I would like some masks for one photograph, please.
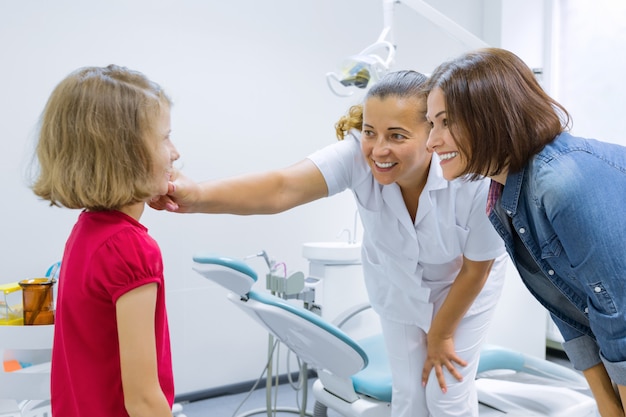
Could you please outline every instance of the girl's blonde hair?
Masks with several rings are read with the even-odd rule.
[[[155,147],[149,140],[161,111],[169,109],[171,101],[161,87],[140,73],[123,67],[111,65],[105,67],[87,67],[76,70],[59,83],[52,93],[45,107],[40,120],[36,157],[39,164],[37,177],[31,187],[35,194],[53,205],[76,209],[102,210],[117,209],[127,205],[143,201],[151,197],[152,175]]]

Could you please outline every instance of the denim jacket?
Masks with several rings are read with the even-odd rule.
[[[576,369],[585,370],[603,361],[613,381],[626,386],[626,147],[577,137],[564,132],[531,159],[521,171],[509,174],[498,203],[488,216],[505,243],[506,247],[524,282],[536,299],[550,311],[565,341],[563,346]]]

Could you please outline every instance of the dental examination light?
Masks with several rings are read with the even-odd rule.
[[[472,50],[489,46],[488,44],[422,0],[383,0],[383,12],[384,28],[377,41],[363,50],[359,54],[350,56],[344,60],[340,67],[339,74],[332,72],[326,74],[327,84],[334,94],[341,97],[351,96],[354,92],[353,87],[363,89],[370,87],[389,71],[394,62],[396,47],[393,38],[393,17],[395,4],[403,3],[445,31]]]
[[[378,81],[382,76],[388,72],[393,62],[395,54],[395,46],[390,42],[385,40],[389,28],[385,28],[376,42],[362,50],[359,54],[348,57],[342,64],[340,68],[340,74],[330,72],[326,74],[327,82],[329,87],[333,93],[341,97],[347,97],[353,94],[353,91],[342,92],[336,87],[355,87],[364,89]],[[381,52],[387,56],[383,57],[378,52]]]

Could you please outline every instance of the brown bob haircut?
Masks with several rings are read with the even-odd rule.
[[[75,209],[103,210],[118,209],[127,205],[143,201],[151,196],[153,166],[155,145],[148,140],[162,109],[168,109],[172,102],[159,86],[138,72],[114,65],[104,67],[87,67],[76,70],[59,83],[53,91],[41,115],[36,153],[39,171],[32,187],[33,193],[54,205]]]
[[[475,180],[480,176],[492,176],[502,173],[504,168],[511,172],[519,172],[534,155],[559,134],[568,128],[571,119],[565,108],[545,93],[532,71],[518,56],[504,49],[486,48],[465,54],[442,64],[436,68],[426,85],[427,92],[440,87],[444,96],[449,129],[460,151],[469,160],[464,174]]]

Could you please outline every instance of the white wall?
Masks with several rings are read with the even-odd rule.
[[[23,174],[30,158],[37,119],[51,90],[69,72],[81,66],[117,63],[143,72],[166,88],[176,102],[172,115],[173,139],[181,154],[181,161],[188,175],[201,180],[288,165],[334,140],[333,123],[359,96],[342,100],[330,93],[323,74],[336,69],[341,60],[376,41],[382,29],[382,8],[379,0],[255,0],[221,1],[112,0],[105,2],[70,0],[8,0],[0,2],[0,35],[2,99],[0,105],[4,159],[0,167],[5,199],[0,207],[2,268],[0,283],[41,275],[50,264],[61,258],[64,242],[79,212],[48,207],[30,192]],[[332,240],[341,229],[352,227],[354,208],[351,195],[345,194],[274,216],[179,215],[147,211],[142,219],[161,246],[165,263],[177,390],[181,394],[256,379],[265,365],[266,333],[226,300],[225,291],[205,281],[191,270],[193,252],[209,251],[239,258],[265,250],[275,259],[286,262],[290,270],[308,270],[300,251],[302,242]],[[430,72],[437,63],[461,53],[465,47],[401,4],[396,13],[396,41],[398,48],[396,69],[409,68]],[[482,1],[476,0],[459,3],[452,0],[431,1],[478,36],[484,28]],[[252,259],[249,264],[262,275],[267,271],[263,260]]]
[[[626,140],[621,123],[625,109],[626,85],[623,78],[626,71],[626,55],[623,51],[626,46],[626,3],[622,1],[604,0],[597,2],[586,0],[552,0],[555,4],[555,13],[559,23],[555,30],[555,53],[556,67],[554,96],[568,109],[573,119],[572,133],[578,135],[616,143],[626,146]]]

